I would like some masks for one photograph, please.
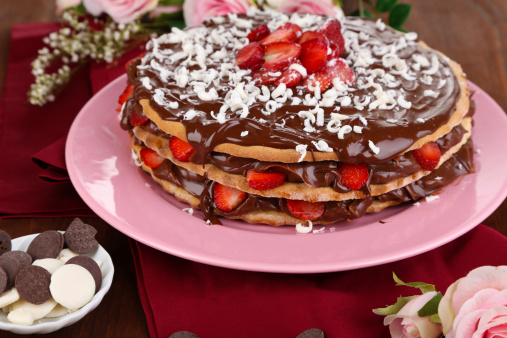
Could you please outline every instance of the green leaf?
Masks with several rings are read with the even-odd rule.
[[[159,6],[182,6],[184,2],[184,0],[159,0],[158,5]]]
[[[435,314],[434,314],[430,316],[430,321],[433,322],[438,323],[442,323],[441,319],[438,314],[439,313]]]
[[[411,9],[412,5],[408,4],[397,4],[390,12],[388,21],[389,25],[390,26],[394,28],[401,28],[401,26],[405,23],[408,18],[411,11]]]
[[[393,271],[393,278],[396,283],[396,285],[401,286],[406,286],[410,287],[419,288],[422,292],[423,294],[427,292],[434,291],[436,291],[434,285],[422,282],[416,282],[406,283],[402,281],[397,276]]]
[[[418,312],[419,317],[424,317],[436,314],[438,313],[438,307],[440,302],[442,298],[442,295],[439,291],[435,296],[426,303]]]
[[[168,25],[170,25],[172,21],[173,21],[176,19],[182,19],[183,17],[183,12],[181,11],[177,11],[179,12],[169,13],[163,13],[157,18],[156,18],[154,22],[158,24],[158,23],[162,23],[167,22]]]
[[[343,3],[342,0],[334,0],[333,2],[335,6],[343,7]]]
[[[373,15],[372,14],[369,10],[365,9],[364,10],[364,17],[368,18],[373,19]],[[360,16],[359,14],[359,10],[357,10],[352,13],[349,15],[358,17]]]
[[[383,13],[391,11],[396,5],[398,1],[399,0],[377,0],[376,7],[376,8],[378,11]]]
[[[186,27],[185,22],[183,18],[179,19],[177,19],[171,20],[170,25],[170,27],[176,27],[180,29],[182,29]]]
[[[385,316],[394,314],[398,313],[400,309],[407,304],[410,300],[416,297],[418,297],[416,294],[415,296],[403,297],[398,297],[396,303],[392,305],[388,306],[384,308],[379,308],[371,310],[376,314],[379,315],[383,315]]]
[[[73,7],[68,8],[67,11],[73,12],[77,14],[78,15],[83,15],[87,13],[86,9],[82,3],[78,5]]]

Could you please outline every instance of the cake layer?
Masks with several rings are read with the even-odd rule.
[[[335,160],[346,162],[382,163],[443,136],[460,123],[469,109],[469,93],[461,66],[417,40],[413,33],[405,35],[392,30],[379,23],[357,18],[348,18],[343,22],[346,51],[345,58],[355,74],[355,82],[349,85],[338,83],[323,93],[308,93],[300,86],[291,89],[253,85],[249,70],[240,70],[235,63],[235,53],[249,42],[245,37],[251,29],[265,23],[273,30],[289,21],[298,24],[305,30],[315,29],[327,19],[319,16],[306,16],[256,12],[250,15],[221,17],[202,26],[179,30],[152,40],[147,47],[147,54],[141,61],[132,65],[135,70],[130,72],[130,81],[135,84],[134,96],[125,105],[122,126],[129,129],[129,114],[133,111],[142,112],[165,132],[190,143],[195,149],[193,162],[202,164],[212,151],[223,152],[234,156],[254,158],[261,161],[289,162]]]
[[[272,225],[295,224],[304,222],[291,215],[287,207],[286,200],[281,198],[268,198],[249,194],[246,200],[230,213],[223,213],[215,207],[213,200],[213,187],[216,183],[201,176],[190,172],[166,159],[159,168],[152,169],[143,163],[139,163],[146,172],[169,193],[175,196],[180,200],[204,211],[206,219],[217,224],[221,224],[216,215],[234,219],[241,219],[251,223],[262,223]],[[357,200],[337,201],[326,202],[324,215],[312,221],[315,224],[324,224],[333,223],[340,220],[357,218],[368,212],[377,212],[389,206],[420,199],[431,194],[454,181],[459,176],[473,172],[473,152],[470,140],[456,155],[452,157],[441,166],[423,178],[404,187],[379,196]],[[132,149],[140,159],[140,150],[145,146],[132,142]]]
[[[308,176],[313,175],[316,179],[306,180],[314,184],[287,182],[277,188],[261,191],[252,189],[249,185],[245,176],[247,169],[263,167],[276,169],[280,167],[296,172],[298,168],[290,168],[295,166],[304,167],[305,163],[278,164],[273,162],[266,164],[261,163],[258,165],[250,159],[239,159],[235,164],[244,161],[242,166],[236,166],[226,167],[217,160],[205,165],[178,161],[173,155],[168,144],[168,139],[157,136],[140,127],[134,127],[133,132],[135,137],[162,156],[170,160],[178,166],[198,175],[205,176],[214,181],[249,193],[267,197],[275,197],[314,202],[321,201],[339,201],[364,198],[384,194],[392,190],[396,190],[421,178],[431,173],[430,171],[422,170],[413,157],[408,156],[377,165],[369,165],[370,179],[361,190],[352,190],[340,185],[340,175],[337,169],[337,163],[329,161],[323,162],[309,162],[310,166],[307,170]],[[454,128],[455,130],[439,140],[439,144],[442,154],[437,168],[454,155],[467,141],[470,135],[471,125],[471,117],[466,117],[461,126]],[[386,183],[381,184],[369,183],[372,181],[379,180],[378,175],[384,178],[391,177]],[[215,158],[220,158],[220,154],[216,154]],[[329,178],[331,172],[335,177]],[[375,175],[378,167],[379,174]],[[320,163],[324,170],[319,168]],[[245,165],[250,161],[251,165]],[[321,186],[328,182],[327,186]],[[323,171],[321,175],[317,173]]]

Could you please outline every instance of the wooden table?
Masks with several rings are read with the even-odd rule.
[[[435,0],[417,1],[400,0],[413,5],[413,11],[405,27],[408,30],[417,32],[420,38],[434,48],[443,52],[463,66],[469,79],[489,93],[507,112],[507,2],[503,0]],[[124,337],[148,337],[149,333],[137,291],[134,266],[127,237],[98,218],[87,218],[83,220],[97,228],[99,241],[110,253],[114,262],[116,271],[112,287],[99,307],[76,324],[51,334],[54,337],[72,337],[76,336],[91,337],[113,336]],[[2,1],[0,8],[0,87],[5,75],[11,25],[18,22],[55,21],[54,0],[23,0],[22,0]],[[73,218],[19,218],[0,220],[0,229],[5,229],[13,238],[52,229],[64,230]],[[507,236],[507,202],[505,202],[489,217],[483,223]],[[349,13],[357,7],[355,1],[345,1],[345,12]],[[10,337],[14,334],[2,332],[2,337]]]

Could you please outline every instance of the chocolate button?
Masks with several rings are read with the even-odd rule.
[[[89,225],[85,224],[78,218],[75,218],[72,222],[67,229],[64,236],[67,246],[73,251],[80,254],[84,254],[89,253],[93,251],[98,247],[98,242],[94,239],[97,232],[95,228]]]
[[[0,267],[0,295],[4,292],[7,286],[8,278],[7,274],[4,269]]]
[[[92,276],[95,282],[95,294],[100,289],[102,282],[102,274],[100,268],[96,262],[92,258],[85,256],[76,256],[68,260],[66,264],[74,264],[79,265],[88,270]]]
[[[14,285],[16,276],[21,269],[22,267],[21,263],[19,261],[12,257],[6,257],[2,256],[0,256],[0,267],[6,272],[8,279],[6,288],[8,289]]]
[[[29,303],[37,305],[43,304],[51,298],[51,295],[49,287],[51,282],[51,274],[45,269],[39,266],[31,265],[20,270],[15,281],[15,285],[20,297]]]
[[[57,258],[63,247],[63,239],[62,234],[58,232],[53,230],[49,230],[42,233],[35,237],[29,246],[27,252],[32,258],[34,260],[46,258]]]
[[[0,230],[0,255],[11,250],[11,239],[8,233],[2,230]]]
[[[307,330],[298,335],[297,338],[324,338],[325,336],[323,331],[319,329],[315,328],[313,328],[308,330]]]
[[[22,267],[24,267],[32,264],[32,257],[27,253],[23,251],[20,251],[16,250],[14,251],[10,251],[6,252],[1,256],[4,257],[11,257],[17,260],[21,263]]]

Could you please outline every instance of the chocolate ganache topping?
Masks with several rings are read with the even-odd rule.
[[[419,139],[434,132],[449,121],[462,94],[459,83],[447,59],[418,43],[415,33],[401,34],[386,27],[383,23],[357,18],[347,18],[342,22],[346,48],[344,58],[355,73],[355,82],[349,85],[335,81],[332,87],[323,93],[308,93],[301,85],[287,90],[274,85],[258,86],[251,81],[250,71],[239,69],[235,63],[235,53],[249,42],[246,36],[252,29],[266,23],[272,31],[289,20],[305,30],[314,30],[328,18],[310,15],[253,12],[245,15],[231,15],[211,19],[203,25],[179,30],[152,40],[147,44],[147,55],[130,66],[129,81],[135,84],[135,91],[123,110],[122,128],[133,128],[128,124],[130,112],[143,113],[139,101],[146,99],[162,120],[181,122],[185,127],[188,141],[196,150],[190,160],[195,163],[204,163],[217,144],[229,143],[244,146],[262,146],[281,149],[295,149],[304,155],[305,151],[335,152],[340,161],[355,163],[381,163],[393,159],[404,152]]]

